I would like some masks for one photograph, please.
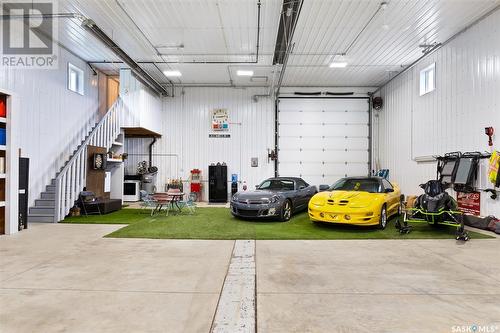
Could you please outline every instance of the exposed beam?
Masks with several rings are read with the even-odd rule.
[[[297,20],[301,10],[303,1],[301,0],[284,0],[280,17],[280,19],[273,60],[273,65],[280,64],[284,64],[285,59],[287,51],[290,47],[294,32]]]
[[[169,95],[169,92],[159,83],[154,79],[144,70],[123,50],[104,32],[90,19],[86,19],[82,22],[82,26],[99,40],[105,44],[112,52],[126,63],[142,83],[150,87],[158,93],[164,95]]]
[[[292,42],[294,33],[303,4],[303,0],[284,0],[280,21],[280,26],[277,38],[274,57],[272,65],[281,64],[281,68],[275,95],[277,97],[279,93],[283,80],[289,56],[292,50],[294,44]]]

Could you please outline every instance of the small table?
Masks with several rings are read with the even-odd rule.
[[[179,207],[178,202],[182,200],[184,193],[180,192],[161,192],[153,194],[154,199],[157,201],[157,205],[154,211],[159,212],[160,212],[164,205],[170,205],[170,208],[174,208],[174,206],[177,207],[178,211],[181,212],[182,210],[180,206]],[[168,210],[167,213],[168,215]]]

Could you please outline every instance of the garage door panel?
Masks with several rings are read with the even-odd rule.
[[[330,184],[345,176],[360,176],[368,174],[369,148],[369,116],[367,100],[351,99],[308,99],[294,99],[280,100],[279,107],[278,170],[280,176],[300,176],[313,185]]]
[[[280,141],[280,150],[299,149],[317,149],[346,150],[344,149],[353,150],[368,150],[369,146],[369,142],[366,137],[362,138],[348,137],[349,138],[341,137],[330,137],[315,136],[311,137],[286,137],[286,139]]]
[[[280,176],[298,176],[303,178],[309,183],[317,186],[323,184],[332,184],[340,178],[352,176],[366,176],[367,165],[363,163],[353,163],[345,165],[346,164],[332,163],[325,164],[311,163],[305,163],[301,164],[295,163],[279,163],[280,172]],[[314,181],[311,179],[317,179]]]
[[[368,151],[350,151],[346,152],[313,150],[283,150],[279,149],[279,158],[280,162],[291,162],[314,163],[333,162],[337,163],[354,162],[365,162],[368,158]]]
[[[362,124],[367,124],[369,121],[369,114],[367,111],[359,112],[347,112],[343,111],[339,112],[313,111],[307,112],[307,117],[304,117],[304,112],[300,111],[280,111],[280,123],[285,124],[289,123],[296,124],[302,123],[319,124],[351,123]]]
[[[319,136],[326,136],[330,135],[339,136],[343,136],[368,137],[369,133],[369,129],[368,125],[305,125],[279,124],[279,136],[313,136],[311,135]]]
[[[328,111],[368,111],[368,99],[345,99],[303,98],[292,98],[290,99],[279,99],[279,110],[286,111],[319,111],[323,110]]]

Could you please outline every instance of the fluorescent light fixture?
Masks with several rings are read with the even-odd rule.
[[[165,76],[170,77],[178,77],[182,76],[181,72],[177,70],[168,70],[163,72]]]
[[[345,68],[347,66],[347,62],[333,62],[331,63],[330,63],[329,67],[332,68]]]
[[[181,44],[162,45],[155,46],[156,49],[176,50],[177,49],[184,49],[184,44],[181,43]]]
[[[430,155],[427,155],[423,156],[418,156],[413,158],[414,161],[418,163],[432,162],[436,161],[436,158],[434,156]]]
[[[237,70],[237,75],[240,76],[253,76],[254,72],[250,70]]]

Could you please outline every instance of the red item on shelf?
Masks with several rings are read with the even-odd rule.
[[[201,183],[191,183],[191,192],[201,192]]]
[[[7,109],[6,100],[6,96],[4,96],[0,95],[0,117],[6,117]]]

